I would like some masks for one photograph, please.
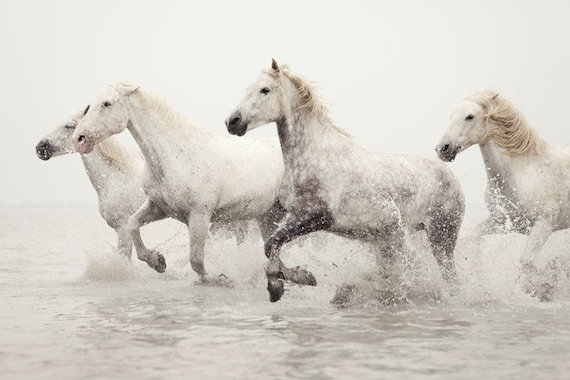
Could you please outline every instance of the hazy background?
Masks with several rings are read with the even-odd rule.
[[[568,114],[570,75],[570,1],[412,1],[255,1],[39,1],[5,0],[0,3],[0,69],[0,127],[2,132],[0,205],[15,206],[31,204],[96,205],[96,196],[84,171],[79,155],[59,157],[43,163],[35,155],[34,145],[70,113],[85,106],[111,83],[125,79],[164,96],[190,120],[216,133],[226,134],[224,120],[262,68],[268,67],[272,57],[317,82],[322,97],[327,100],[333,119],[361,144],[373,150],[434,155],[434,148],[447,126],[450,114],[464,97],[475,91],[494,88],[513,101],[547,141],[558,144],[570,142]],[[464,185],[469,210],[481,207],[485,180],[479,149],[473,146],[450,165]],[[251,135],[274,134],[274,126],[257,130]],[[126,144],[135,144],[125,135]]]

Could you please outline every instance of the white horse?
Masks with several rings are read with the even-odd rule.
[[[331,121],[325,106],[316,96],[312,86],[285,66],[279,67],[274,60],[270,69],[262,71],[260,76],[248,89],[245,96],[226,121],[228,132],[242,137],[248,130],[276,121],[285,164],[285,195],[282,199],[287,212],[286,222],[265,242],[265,254],[270,259],[266,271],[271,302],[279,300],[283,293],[284,280],[297,282],[279,258],[280,246],[298,236],[320,230],[325,230],[344,236],[372,242],[379,254],[389,258],[396,255],[402,247],[406,233],[425,229],[444,278],[452,282],[456,276],[453,253],[464,211],[464,198],[458,181],[449,169],[435,158],[371,153],[358,145],[342,130]]]
[[[521,258],[522,267],[528,273],[536,270],[534,260],[552,232],[570,227],[570,150],[568,146],[562,147],[553,146],[541,139],[535,129],[530,126],[523,115],[504,97],[493,91],[483,91],[468,96],[452,114],[451,121],[446,133],[436,147],[436,152],[443,161],[453,161],[458,153],[475,144],[479,144],[488,178],[485,196],[486,205],[490,213],[489,217],[478,226],[478,235],[514,232],[529,235],[528,241]]]
[[[95,145],[126,128],[130,131],[144,156],[147,163],[143,188],[148,198],[144,205],[129,219],[128,227],[133,238],[138,257],[160,273],[166,270],[165,258],[159,253],[144,246],[140,233],[140,227],[151,222],[169,217],[175,218],[188,226],[190,238],[190,261],[193,269],[204,283],[227,283],[223,277],[213,278],[209,277],[204,267],[204,247],[210,221],[224,223],[257,219],[264,237],[270,234],[285,213],[276,199],[283,175],[283,160],[276,141],[242,140],[214,135],[186,121],[173,107],[157,96],[141,88],[121,83],[109,87],[107,91],[94,101],[74,132],[73,143],[78,152],[87,153],[93,150]]]
[[[90,154],[81,156],[85,169],[91,183],[97,194],[100,214],[110,227],[116,231],[118,239],[117,247],[118,251],[130,259],[132,250],[132,238],[126,227],[128,218],[138,210],[146,198],[142,188],[142,176],[144,165],[144,159],[140,152],[127,150],[114,138],[109,138],[97,146]],[[53,157],[76,152],[73,145],[71,136],[80,120],[87,111],[82,109],[72,115],[51,132],[42,138],[36,147],[36,155],[43,160],[48,160]]]

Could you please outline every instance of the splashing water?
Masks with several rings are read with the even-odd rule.
[[[300,265],[314,273],[319,284],[315,287],[289,286],[281,302],[268,302],[262,244],[254,226],[250,226],[245,242],[238,246],[232,235],[213,235],[206,246],[206,268],[211,275],[223,273],[235,282],[233,289],[194,285],[197,277],[188,264],[188,239],[185,225],[167,220],[142,228],[143,239],[166,256],[167,270],[161,275],[133,257],[131,264],[112,250],[115,235],[98,217],[96,210],[42,209],[4,210],[0,223],[0,247],[4,259],[0,264],[0,290],[3,297],[0,330],[0,366],[6,379],[74,378],[176,378],[180,377],[223,378],[407,378],[564,378],[570,369],[570,289],[568,257],[569,232],[554,233],[537,259],[539,280],[551,286],[552,301],[543,302],[525,293],[519,279],[519,259],[527,238],[516,234],[487,236],[483,239],[479,264],[475,265],[473,242],[468,237],[473,228],[467,223],[455,253],[461,284],[451,289],[442,278],[423,232],[411,236],[393,277],[379,273],[375,257],[363,244],[324,233],[309,234],[285,246],[281,257],[288,266]],[[330,303],[342,283],[351,285],[351,301],[341,307]]]

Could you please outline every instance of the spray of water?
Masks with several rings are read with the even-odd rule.
[[[459,277],[458,286],[451,286],[443,280],[423,230],[406,237],[406,243],[395,264],[389,267],[391,274],[382,269],[373,253],[366,244],[322,232],[303,236],[284,246],[282,258],[287,266],[299,265],[315,274],[318,283],[316,287],[288,286],[284,303],[287,298],[312,305],[317,304],[327,305],[338,295],[339,289],[348,293],[342,304],[330,307],[400,308],[435,305],[450,303],[466,306],[497,303],[540,304],[541,298],[528,293],[521,281],[519,260],[526,242],[526,236],[514,234],[483,236],[480,249],[471,237],[473,228],[468,225],[458,240],[455,256]],[[163,274],[156,273],[144,263],[138,261],[134,252],[132,263],[108,247],[87,250],[86,268],[82,278],[86,281],[117,282],[179,281],[185,285],[195,283],[198,279],[189,264],[187,233],[184,225],[177,224],[164,227],[157,226],[153,232],[155,245],[167,258],[167,271]],[[232,280],[235,290],[247,292],[266,288],[264,268],[266,259],[263,253],[263,243],[256,226],[250,225],[243,243],[239,244],[231,234],[218,234],[211,236],[207,243],[205,256],[206,268],[211,275],[223,274]],[[570,233],[560,232],[553,235],[537,259],[538,270],[532,278],[538,288],[548,288],[549,298],[541,301],[569,300],[570,294],[570,260],[565,248],[570,246]],[[478,260],[473,259],[478,251],[480,255]]]

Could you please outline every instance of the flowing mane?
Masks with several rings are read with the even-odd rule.
[[[542,153],[545,146],[545,141],[540,137],[536,131],[526,120],[523,114],[509,101],[494,91],[484,91],[472,95],[466,98],[482,106],[485,111],[485,118],[487,122],[487,129],[484,141],[491,140],[498,146],[506,150],[507,154],[512,156],[523,155],[533,155]]]
[[[312,84],[306,79],[292,72],[288,65],[280,65],[279,69],[283,74],[294,86],[301,98],[302,102],[299,108],[299,111],[306,111],[309,115],[324,119],[337,131],[341,134],[347,137],[352,137],[346,131],[339,127],[331,120],[327,106],[318,96],[313,84]],[[273,75],[276,75],[272,69],[268,71]]]
[[[160,127],[167,128],[171,130],[176,128],[185,136],[192,136],[197,133],[206,134],[203,130],[183,117],[179,111],[161,97],[153,93],[142,88],[140,88],[130,96],[135,96],[138,98],[140,108],[155,112],[156,112],[160,119]]]

